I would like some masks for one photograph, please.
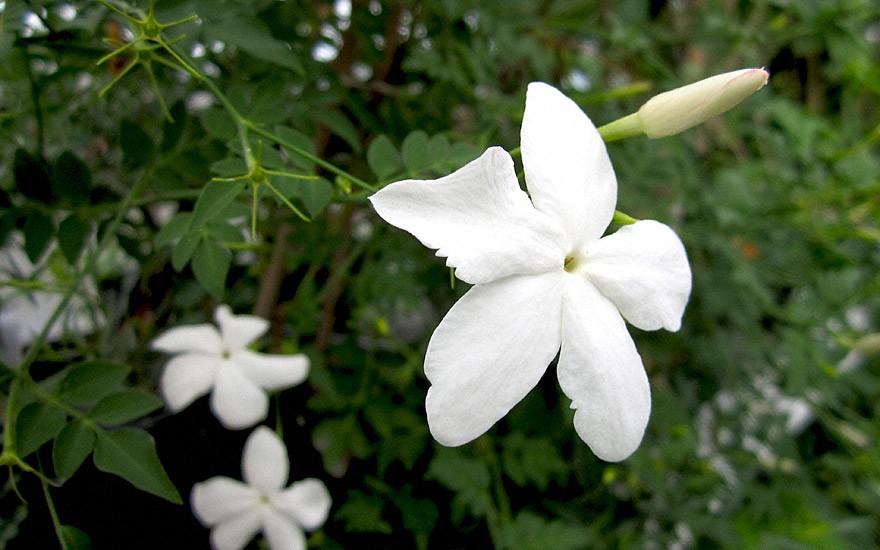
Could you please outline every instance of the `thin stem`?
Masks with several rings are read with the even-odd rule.
[[[326,161],[260,127],[248,120],[244,123],[255,133],[263,136],[277,143],[283,147],[294,151],[298,154],[305,157],[333,173],[349,180],[354,184],[365,190],[372,192],[376,191],[375,187],[345,171]]]
[[[63,535],[63,525],[62,525],[49,490],[49,485],[45,478],[41,477],[41,486],[47,506],[54,528],[58,540],[62,550],[67,550],[68,547]]]

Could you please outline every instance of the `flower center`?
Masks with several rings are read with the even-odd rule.
[[[570,273],[573,273],[577,267],[578,263],[574,255],[570,255],[565,258],[564,263],[564,270]]]
[[[221,354],[221,357],[224,359],[229,359],[231,355],[231,354],[228,349],[224,349]]]

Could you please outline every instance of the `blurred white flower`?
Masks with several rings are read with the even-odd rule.
[[[51,316],[62,301],[64,286],[47,266],[47,253],[35,265],[29,260],[22,247],[20,235],[14,233],[0,251],[0,278],[5,284],[14,281],[18,283],[34,282],[39,288],[30,288],[0,285],[0,361],[14,368],[23,358],[23,352],[43,329]],[[95,284],[90,278],[81,285],[81,291],[71,299],[66,308],[53,324],[46,336],[46,342],[56,342],[66,334],[87,335],[94,331],[97,323],[103,322],[103,315],[89,307],[89,302],[96,294]]]
[[[426,406],[431,433],[442,445],[464,445],[488,430],[536,385],[558,351],[558,379],[576,411],[574,422],[578,434],[602,460],[619,461],[630,455],[640,444],[650,414],[651,400],[647,376],[623,318],[642,330],[677,330],[691,290],[691,273],[683,245],[672,229],[656,221],[640,221],[602,238],[615,212],[618,185],[604,143],[589,118],[568,98],[548,84],[531,83],[528,90],[521,134],[523,167],[531,199],[520,189],[511,155],[498,147],[489,148],[481,157],[448,176],[432,181],[406,180],[388,186],[369,198],[379,215],[393,225],[409,231],[456,269],[456,277],[475,285],[453,306],[431,337],[425,361],[425,372],[431,383]]]
[[[233,315],[229,307],[221,304],[215,311],[215,320],[220,330],[209,324],[191,325],[170,329],[151,342],[151,347],[155,350],[176,355],[167,364],[160,382],[160,392],[171,410],[176,412],[184,408],[201,396],[211,392],[211,410],[227,429],[239,429],[252,426],[266,418],[268,407],[267,391],[281,390],[299,384],[308,377],[309,359],[304,354],[282,355],[271,355],[254,352],[247,347],[269,329],[269,323],[264,319],[250,315]]]
[[[261,530],[271,550],[306,550],[306,540],[303,530],[311,531],[320,527],[326,521],[331,504],[331,497],[322,481],[312,478],[301,480],[284,489],[289,473],[289,459],[284,445],[269,428],[260,425],[248,438],[243,452],[242,469],[244,483],[227,477],[215,477],[194,485],[191,495],[191,504],[194,514],[204,526],[211,528],[211,546],[218,550],[240,550]]]

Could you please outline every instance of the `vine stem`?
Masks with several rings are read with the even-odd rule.
[[[41,475],[40,480],[42,489],[47,506],[54,528],[58,541],[62,550],[68,550],[68,546],[64,538],[63,531],[63,526],[61,523],[50,492],[48,481]]]
[[[88,256],[85,265],[62,296],[62,298],[40,332],[31,343],[30,347],[22,360],[14,370],[16,374],[10,385],[9,395],[6,405],[6,424],[3,436],[3,451],[0,455],[0,464],[9,464],[14,463],[26,470],[33,472],[33,469],[27,466],[16,453],[16,402],[21,385],[29,378],[28,368],[36,359],[51,329],[60,317],[88,275],[95,270],[100,253],[109,247],[125,214],[146,186],[151,172],[150,168],[145,168],[120,205],[115,217],[105,228],[105,232],[94,251]]]

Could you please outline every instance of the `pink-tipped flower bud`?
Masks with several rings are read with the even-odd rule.
[[[751,68],[721,74],[654,96],[639,109],[638,114],[644,133],[652,138],[674,135],[701,123],[730,109],[768,83],[769,74],[763,69]]]

